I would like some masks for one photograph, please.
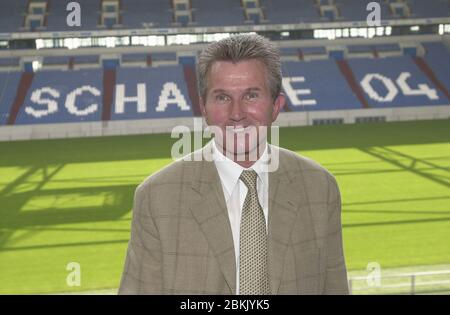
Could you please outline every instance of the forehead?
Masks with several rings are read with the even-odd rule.
[[[212,65],[208,74],[208,88],[222,88],[226,89],[227,87],[234,88],[240,87],[242,88],[246,88],[250,85],[262,88],[266,88],[266,66],[262,61],[255,59],[251,59],[247,60],[243,60],[235,63],[231,61],[215,61]]]

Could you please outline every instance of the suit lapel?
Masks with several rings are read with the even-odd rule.
[[[279,159],[279,166],[277,170],[269,173],[269,204],[268,227],[268,255],[269,275],[271,286],[271,294],[277,294],[280,284],[287,247],[290,241],[290,237],[295,221],[297,214],[296,207],[299,191],[292,188],[290,176],[289,169],[278,152]],[[275,146],[270,146],[271,150],[278,150]]]
[[[232,233],[227,210],[225,200],[220,182],[220,179],[214,163],[203,160],[196,163],[194,178],[192,182],[193,198],[190,208],[193,215],[200,227],[217,261],[232,294],[236,294],[236,275],[235,254]],[[206,145],[203,150],[209,150],[209,145]]]

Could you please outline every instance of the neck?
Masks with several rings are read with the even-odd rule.
[[[244,168],[248,168],[255,164],[261,157],[263,154],[266,148],[267,143],[263,143],[265,144],[258,145],[253,151],[247,152],[244,154],[235,154],[237,153],[232,154],[228,153],[223,147],[222,149],[222,154],[228,157],[234,162]]]

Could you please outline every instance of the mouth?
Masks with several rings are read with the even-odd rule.
[[[251,130],[253,126],[226,126],[226,130],[236,134],[247,133]]]

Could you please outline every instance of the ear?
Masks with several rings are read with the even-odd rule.
[[[275,100],[274,103],[272,114],[272,122],[273,122],[277,119],[278,115],[281,111],[285,105],[286,99],[284,93],[280,93]]]

